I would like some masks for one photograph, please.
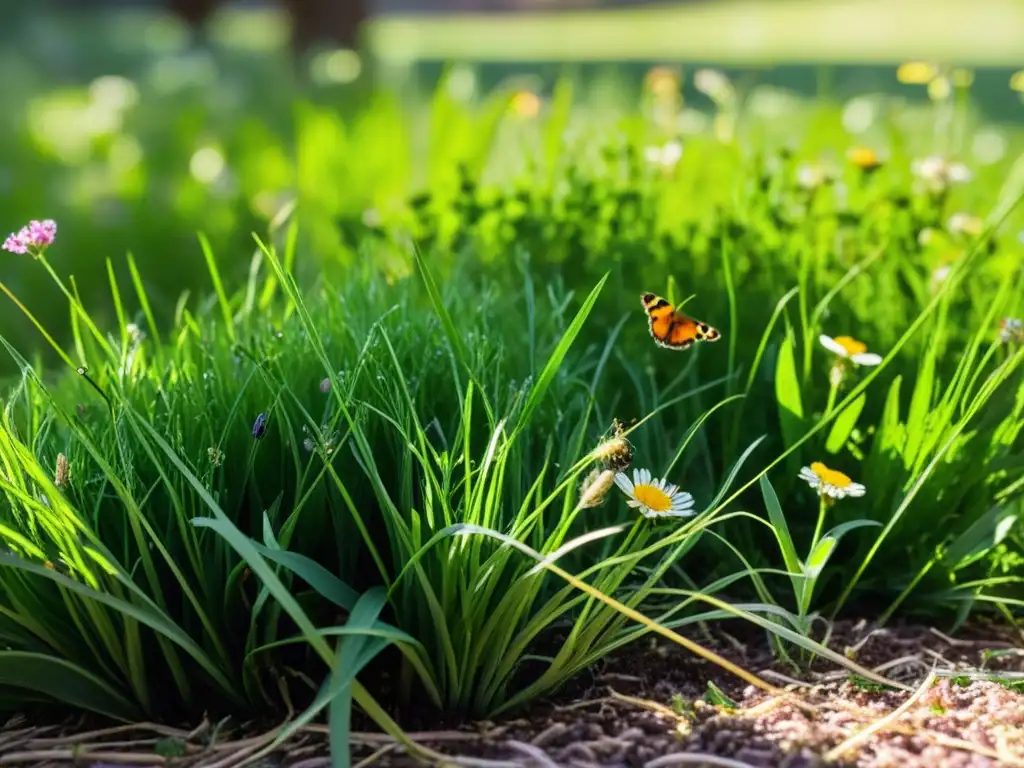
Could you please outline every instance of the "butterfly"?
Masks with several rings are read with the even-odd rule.
[[[651,335],[658,345],[669,349],[682,350],[690,349],[697,341],[716,341],[722,336],[718,330],[703,322],[692,318],[677,310],[665,299],[647,291],[641,298],[643,306],[649,317],[649,327]]]

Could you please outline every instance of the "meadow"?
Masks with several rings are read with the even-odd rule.
[[[970,70],[916,64],[890,73],[906,92],[803,99],[775,85],[738,84],[717,70],[653,65],[641,76],[511,77],[482,90],[471,66],[449,67],[424,96],[373,84],[373,66],[347,51],[321,55],[301,86],[262,58],[181,50],[131,77],[103,75],[83,84],[49,85],[76,61],[25,61],[0,144],[6,188],[3,333],[8,379],[0,435],[0,709],[46,718],[69,710],[125,722],[191,722],[202,714],[281,721],[266,752],[325,717],[335,766],[349,765],[353,716],[405,742],[403,717],[495,718],[518,712],[639,639],[656,634],[769,691],[775,686],[704,648],[698,631],[725,621],[756,626],[795,675],[816,659],[883,685],[893,682],[824,644],[835,619],[929,623],[950,632],[981,619],[1015,626],[1022,616],[1024,547],[1024,214],[1024,131],[976,108]],[[721,334],[689,345],[697,325],[660,321],[650,291]],[[174,48],[175,33],[159,26],[149,42]],[[686,350],[658,346],[651,334],[686,340]],[[1005,102],[1024,108],[1007,81]]]

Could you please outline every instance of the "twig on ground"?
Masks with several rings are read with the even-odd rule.
[[[356,764],[354,768],[364,768],[377,762],[380,758],[393,751],[397,748],[397,743],[391,743],[383,746],[373,752],[373,753]],[[297,764],[291,768],[300,768]],[[307,768],[314,768],[312,765]]]
[[[1014,644],[1003,641],[984,641],[956,639],[949,636],[934,627],[928,627],[930,632],[948,644],[955,647],[975,647],[982,646],[988,648],[1014,648]]]
[[[724,768],[757,768],[751,764],[731,758],[717,756],[712,754],[694,753],[674,753],[651,760],[645,763],[643,768],[666,768],[670,766],[688,764],[711,765],[720,766]]]
[[[928,690],[936,678],[933,670],[913,694],[899,707],[884,717],[867,726],[867,727],[851,736],[825,754],[824,758],[828,762],[834,761],[845,752],[861,744],[877,732],[895,721],[912,707]]]
[[[167,765],[167,761],[164,757],[150,753],[122,753],[97,751],[95,752],[78,749],[62,749],[58,750],[38,750],[10,753],[0,755],[0,765],[19,765],[24,764],[37,765],[50,760],[80,764],[87,759],[92,762],[98,762],[114,764],[127,764],[138,766]]]
[[[784,683],[790,686],[795,686],[803,688],[812,687],[814,683],[799,680],[788,676],[784,674],[771,669],[764,669],[757,673],[763,677],[774,679]]]
[[[528,744],[514,740],[510,740],[505,744],[510,748],[533,759],[541,768],[560,768],[558,764],[553,760],[540,747],[533,744]]]
[[[653,701],[629,696],[610,690],[610,696],[613,700],[649,710],[674,719],[678,719],[681,717],[670,708]]]

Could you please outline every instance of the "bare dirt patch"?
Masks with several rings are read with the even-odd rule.
[[[907,688],[893,691],[851,676],[829,663],[816,662],[800,672],[774,658],[764,634],[718,632],[695,639],[783,690],[774,695],[745,684],[685,651],[656,642],[641,643],[607,660],[558,696],[509,719],[411,734],[417,742],[444,754],[449,765],[566,767],[777,766],[788,768],[834,765],[882,768],[1024,766],[1024,643],[1018,630],[977,624],[952,639],[928,627],[907,626],[873,630],[863,623],[839,623],[827,645]],[[277,732],[255,733],[251,728],[213,734],[209,722],[189,731],[147,725],[89,732],[55,726],[34,729],[15,721],[0,731],[0,765],[123,767],[161,765],[237,768],[244,766],[312,768],[329,765],[325,727],[310,725],[272,755],[255,759]],[[407,766],[420,764],[383,734],[354,733],[356,765]],[[716,706],[704,700],[710,681],[737,706]]]

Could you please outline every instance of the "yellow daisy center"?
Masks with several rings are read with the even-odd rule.
[[[850,150],[848,156],[851,162],[858,167],[865,169],[874,168],[881,164],[877,154],[872,148],[856,147]]]
[[[671,69],[660,67],[655,67],[647,73],[647,86],[650,91],[659,97],[663,97],[675,93],[678,87],[678,80],[676,75]]]
[[[834,342],[842,347],[847,353],[850,356],[863,353],[867,351],[867,345],[849,336],[839,336],[834,339]]]
[[[938,74],[936,67],[928,62],[914,61],[902,64],[897,70],[897,78],[900,83],[924,85],[932,81]]]
[[[535,94],[529,91],[519,91],[514,95],[511,105],[512,111],[516,114],[523,117],[534,117],[539,114],[541,106],[540,98]]]
[[[849,487],[853,483],[850,477],[841,472],[827,468],[822,462],[815,462],[811,464],[811,469],[823,483],[842,489]]]
[[[635,499],[650,509],[656,512],[663,512],[671,510],[672,500],[665,492],[658,488],[650,485],[637,485],[634,489],[634,495]]]

